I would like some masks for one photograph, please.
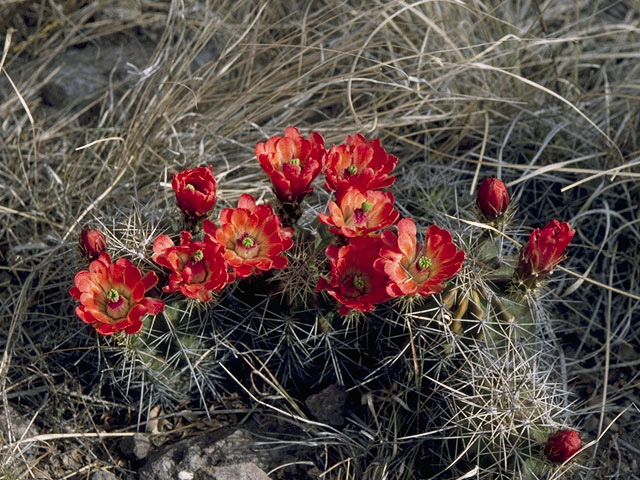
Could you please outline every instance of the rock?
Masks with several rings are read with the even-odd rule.
[[[138,470],[138,480],[189,480],[195,477],[195,473],[201,470],[198,475],[208,474],[207,468],[211,469],[217,475],[222,475],[226,471],[222,467],[237,467],[242,464],[252,464],[259,469],[268,469],[271,461],[270,453],[259,450],[253,446],[254,439],[249,432],[239,429],[225,428],[216,431],[190,438],[162,448],[150,455],[147,463]],[[226,478],[260,480],[266,477],[254,476],[243,477],[219,477]],[[248,466],[245,471],[251,472]]]
[[[270,480],[270,479],[265,472],[254,464],[249,462],[232,465],[209,468],[205,468],[199,469],[194,473],[193,480]]]
[[[0,408],[0,445],[5,445],[23,439],[25,439],[39,435],[38,430],[29,417],[24,417],[20,415],[9,405],[7,410]],[[21,458],[30,461],[35,459],[38,450],[37,445],[29,442],[19,444],[18,450],[14,451],[12,457],[6,460],[6,466],[9,467],[20,463]]]
[[[344,414],[344,410],[347,394],[343,387],[333,384],[315,394],[311,395],[306,399],[305,403],[314,417],[321,422],[337,427],[344,425],[345,421]]]
[[[125,86],[132,86],[139,80],[147,62],[152,56],[154,45],[135,42],[127,43],[120,39],[119,43],[89,44],[82,49],[74,48],[61,53],[44,75],[51,75],[51,79],[40,91],[44,112],[54,120],[58,118],[59,113],[68,109],[75,113],[83,112],[78,120],[85,125],[98,119],[100,112],[100,103],[107,100],[111,103],[117,102]]]
[[[39,432],[33,423],[30,424],[30,420],[21,417],[10,405],[7,410],[0,409],[0,432],[2,433],[2,437],[8,442],[12,442],[23,438],[27,438],[39,435]]]
[[[120,441],[119,446],[122,453],[126,458],[134,460],[141,460],[147,457],[151,447],[151,443],[147,436],[143,434],[138,434],[129,437],[125,437]]]
[[[119,480],[117,476],[110,472],[104,471],[97,471],[92,473],[90,480]]]
[[[29,417],[20,415],[8,404],[6,410],[0,406],[0,445],[4,446],[19,440],[37,436],[39,432]],[[4,456],[0,452],[0,478],[5,478],[2,473],[5,471],[15,473],[15,478],[23,477],[29,472],[24,469],[26,464],[34,462],[38,453],[38,449],[37,445],[30,442],[18,444],[16,451],[11,447],[12,456]]]
[[[42,100],[45,105],[59,108],[64,106],[67,101],[67,96],[64,88],[56,83],[51,82],[42,87],[41,94]]]

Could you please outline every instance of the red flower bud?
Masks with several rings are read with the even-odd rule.
[[[562,463],[570,458],[581,449],[582,443],[579,432],[575,430],[570,430],[560,430],[554,433],[549,436],[545,448],[545,454],[550,461],[558,463]]]
[[[198,218],[205,217],[213,207],[216,201],[216,183],[212,171],[212,166],[185,170],[179,173],[174,173],[172,183],[172,187],[175,193],[178,206],[187,216]]]
[[[486,219],[490,220],[494,220],[501,217],[506,210],[509,204],[509,196],[506,184],[502,181],[494,177],[489,178],[485,178],[478,189],[477,196],[477,205]]]
[[[519,264],[517,274],[521,280],[541,278],[551,273],[558,263],[565,258],[564,252],[573,237],[575,232],[566,221],[561,223],[556,220],[553,220],[542,229],[536,229],[532,232],[527,244],[521,249]]]
[[[79,246],[82,252],[88,260],[92,261],[97,259],[102,252],[106,250],[106,239],[102,232],[94,229],[84,229],[81,233],[79,241]]]

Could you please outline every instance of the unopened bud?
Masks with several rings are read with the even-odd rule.
[[[477,205],[486,219],[490,220],[494,220],[503,216],[509,204],[509,196],[506,184],[502,180],[492,177],[490,178],[485,178],[478,189],[477,196]]]
[[[86,229],[81,232],[79,243],[79,246],[84,255],[91,261],[97,259],[102,252],[106,249],[106,240],[104,234],[98,230],[92,229]]]

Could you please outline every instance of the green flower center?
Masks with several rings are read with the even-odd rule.
[[[190,184],[187,184],[185,187],[185,189],[190,191],[194,191],[196,190],[194,186]]]
[[[198,262],[202,260],[204,257],[203,253],[201,250],[197,250],[193,255],[193,260],[194,262]]]
[[[420,257],[417,263],[418,269],[420,270],[424,270],[428,268],[432,265],[432,261],[429,257],[425,256],[421,256],[423,257]]]
[[[353,284],[357,289],[362,290],[365,286],[365,282],[362,276],[354,276],[353,280]]]
[[[300,160],[297,158],[293,158],[288,162],[292,165],[296,166],[300,166]]]
[[[361,206],[362,211],[366,213],[367,212],[368,212],[372,209],[373,205],[372,203],[365,201],[364,201]]]
[[[241,240],[241,242],[242,246],[245,248],[250,248],[254,246],[255,245],[255,241],[249,236],[245,237]]]
[[[114,288],[111,288],[107,294],[107,297],[110,303],[117,303],[120,298],[119,292]]]
[[[357,173],[357,167],[354,165],[350,165],[347,169],[347,173],[351,175],[353,175]]]

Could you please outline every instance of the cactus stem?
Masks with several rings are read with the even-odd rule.
[[[455,334],[460,334],[462,331],[462,324],[460,320],[465,314],[467,312],[469,301],[467,297],[463,295],[458,304],[455,312],[453,315],[453,320],[451,326],[451,331]]]
[[[442,296],[442,302],[445,308],[449,310],[451,310],[451,309],[455,303],[457,296],[458,289],[452,289]]]
[[[463,316],[466,312],[468,308],[469,301],[467,297],[466,296],[462,296],[462,297],[453,316],[454,319],[459,319],[463,317]]]
[[[498,297],[492,295],[491,302],[493,307],[497,310],[499,318],[503,321],[510,324],[514,323],[516,319],[513,315],[508,312]]]

